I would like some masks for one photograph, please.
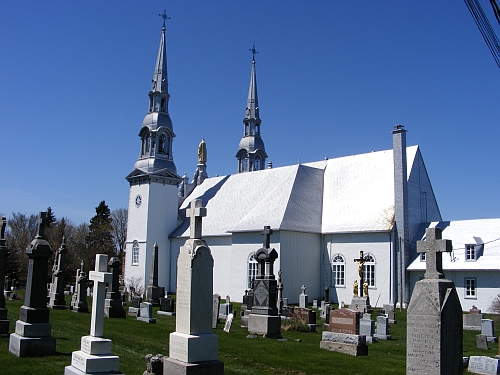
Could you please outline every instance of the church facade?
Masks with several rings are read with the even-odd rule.
[[[231,296],[233,301],[239,301],[250,286],[257,269],[253,253],[262,246],[264,226],[270,226],[273,231],[270,244],[278,253],[274,271],[282,270],[283,296],[290,303],[297,303],[304,284],[310,299],[322,299],[325,287],[329,287],[331,301],[350,303],[353,295],[353,283],[358,277],[358,267],[355,260],[363,250],[366,260],[362,270],[367,283],[372,306],[380,306],[385,303],[409,302],[410,278],[406,268],[416,256],[416,240],[421,238],[427,223],[442,220],[419,146],[406,146],[406,131],[401,125],[392,130],[393,149],[275,168],[265,164],[268,156],[264,147],[258,103],[255,61],[253,57],[247,105],[243,122],[243,135],[238,145],[236,156],[238,174],[210,178],[206,172],[207,155],[205,142],[200,143],[195,177],[190,183],[188,177],[178,177],[172,154],[174,132],[168,109],[169,98],[167,76],[165,31],[163,27],[149,99],[148,111],[139,132],[139,155],[132,171],[127,177],[130,187],[124,282],[141,279],[146,287],[149,282],[154,243],[158,244],[159,275],[158,283],[171,293],[176,291],[176,263],[180,248],[189,236],[189,221],[184,213],[193,199],[201,199],[208,215],[203,218],[203,238],[211,249],[214,260],[214,293]]]

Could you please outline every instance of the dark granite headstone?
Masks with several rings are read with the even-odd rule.
[[[7,310],[5,307],[5,297],[3,292],[4,288],[5,279],[6,259],[10,254],[6,245],[5,233],[6,223],[6,218],[2,217],[0,233],[0,335],[7,335],[9,331],[9,322],[10,322],[7,318]]]
[[[49,224],[45,212],[40,212],[38,220],[38,233],[34,240],[27,247],[26,252],[29,258],[27,280],[24,305],[20,308],[20,317],[16,324],[15,333],[10,335],[9,347],[9,351],[19,357],[33,357],[54,355],[56,351],[56,339],[51,336],[51,325],[49,322],[49,315],[50,311],[47,307],[46,288],[48,260],[52,255],[52,250],[45,238],[45,226]]]
[[[163,375],[163,355],[159,354],[155,356],[149,354],[145,356],[147,369],[143,374],[144,375]]]
[[[155,242],[153,249],[152,268],[151,266],[150,282],[147,289],[146,294],[146,301],[150,303],[154,306],[160,306],[160,298],[163,298],[165,295],[165,288],[158,286],[158,246]]]
[[[293,316],[294,316],[301,319],[307,324],[316,324],[316,312],[311,309],[297,307],[293,309]]]
[[[453,282],[444,278],[442,267],[442,252],[451,252],[452,244],[450,240],[443,240],[441,228],[426,228],[426,241],[417,241],[417,252],[426,254],[426,272],[423,280],[416,282],[407,311],[407,351],[406,374],[459,374],[463,373],[462,334],[462,308]]]
[[[106,292],[105,306],[104,311],[106,317],[111,318],[125,318],[126,316],[125,311],[122,304],[121,298],[121,294],[119,290],[119,281],[120,269],[121,263],[118,257],[112,257],[108,263],[108,265],[111,269],[112,275],[112,282],[110,286],[111,291]]]
[[[88,308],[86,288],[88,280],[88,277],[84,269],[84,264],[83,259],[81,263],[81,268],[77,271],[76,282],[76,292],[74,296],[75,297],[73,301],[72,310],[77,313],[85,313],[89,312]]]

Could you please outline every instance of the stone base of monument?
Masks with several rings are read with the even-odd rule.
[[[350,306],[349,304],[349,309],[362,312],[365,313],[371,313],[373,310],[370,304],[370,300],[369,297],[364,296],[362,297],[353,297]]]
[[[363,335],[343,334],[343,333],[330,332],[324,331],[322,334],[322,340],[320,343],[320,348],[341,353],[348,354],[354,356],[364,356],[368,355],[368,347],[366,344],[366,337]]]
[[[62,297],[56,293],[50,293],[49,296],[49,301],[48,306],[49,308],[63,310],[68,308],[65,304],[64,295]]]
[[[163,374],[190,375],[204,375],[208,374],[213,375],[220,375],[224,374],[224,363],[218,360],[211,361],[207,361],[196,363],[187,363],[171,358],[163,358]]]
[[[265,338],[282,339],[281,330],[281,317],[279,316],[262,315],[256,314],[250,314],[248,320],[248,332],[251,334],[263,335]]]
[[[387,335],[377,334],[376,333],[372,336],[380,340],[391,340],[392,336],[391,335]]]
[[[123,307],[121,299],[105,299],[104,315],[109,318],[125,318],[126,316],[125,311]]]
[[[177,314],[174,312],[162,311],[161,310],[157,311],[158,316],[159,315],[170,316],[174,316]]]
[[[185,334],[177,332],[172,332],[169,337],[169,352],[170,356],[169,358],[188,363],[195,363],[211,361],[218,358],[218,336],[211,333],[196,335]]]
[[[150,303],[154,306],[156,307],[160,306],[160,298],[163,298],[165,294],[165,289],[166,288],[157,286],[149,285],[147,289],[146,296],[146,301]]]
[[[9,325],[10,321],[7,318],[7,309],[3,308],[0,308],[0,335],[4,336],[9,334]]]
[[[9,352],[19,357],[39,357],[53,355],[56,353],[56,339],[50,336],[42,337],[24,337],[16,333],[10,334],[9,345]]]
[[[111,354],[111,340],[107,339],[90,336],[83,336],[81,339],[81,350],[72,353],[72,357],[71,366],[65,367],[64,375],[77,375],[98,373],[101,374],[120,374],[119,369],[119,357]]]
[[[140,316],[136,318],[138,319],[137,320],[145,322],[151,324],[156,324],[156,318],[148,317],[144,317]]]

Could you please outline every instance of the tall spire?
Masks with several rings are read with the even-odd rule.
[[[168,105],[170,96],[168,92],[167,58],[166,47],[166,22],[169,18],[165,10],[160,16],[163,20],[163,24],[156,62],[150,91],[148,95],[149,101],[148,112],[143,121],[139,135],[141,139],[141,149],[137,162],[135,163],[133,175],[137,169],[139,174],[145,173],[149,174],[161,171],[161,173],[170,173],[172,177],[180,182],[181,178],[177,176],[176,169],[173,159],[172,147],[173,139],[175,136],[171,119],[168,112]]]
[[[244,132],[239,144],[239,148],[236,157],[238,160],[238,173],[265,169],[265,163],[267,156],[263,142],[260,136],[260,127],[261,121],[259,111],[255,62],[255,56],[258,52],[256,51],[254,42],[253,48],[249,49],[252,53],[252,65],[245,117],[243,121],[244,125]]]

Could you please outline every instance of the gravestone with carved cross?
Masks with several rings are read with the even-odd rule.
[[[274,261],[278,258],[278,254],[276,250],[270,247],[270,238],[274,231],[269,226],[265,226],[262,235],[264,236],[263,243],[263,247],[259,249],[254,253],[254,257],[257,261],[257,274],[253,282],[253,288],[254,298],[251,313],[249,316],[248,325],[249,333],[262,335],[269,338],[281,338],[281,318],[279,317],[277,305],[277,283],[273,271]]]
[[[426,253],[426,270],[424,279],[416,282],[407,311],[407,374],[457,374],[462,373],[462,308],[453,282],[444,278],[442,263],[442,256],[444,252],[452,252],[452,241],[442,239],[442,230],[438,228],[426,228],[425,241],[417,241],[417,253]]]
[[[16,322],[15,333],[10,335],[9,344],[9,351],[19,357],[36,357],[41,356],[54,355],[56,351],[56,342],[55,338],[51,336],[51,325],[49,322],[49,315],[50,311],[47,307],[47,280],[48,260],[52,255],[52,250],[49,244],[45,238],[45,228],[49,223],[45,212],[40,212],[38,219],[38,233],[34,240],[27,247],[26,252],[29,258],[24,305],[20,309],[20,316],[18,321]]]
[[[186,216],[190,218],[190,237],[181,248],[177,261],[177,294],[176,303],[177,307],[176,324],[176,331],[170,334],[169,341],[169,358],[164,358],[164,373],[187,373],[188,368],[195,373],[224,374],[224,364],[218,360],[218,336],[212,333],[212,316],[213,310],[212,306],[213,292],[213,258],[210,250],[205,241],[201,239],[202,231],[202,217],[206,216],[206,208],[202,207],[202,200],[193,200],[186,212]]]
[[[6,217],[2,217],[0,225],[1,225],[0,240],[0,335],[7,335],[9,330],[9,321],[7,318],[7,310],[5,307],[4,285],[5,279],[6,259],[10,254],[6,245],[5,233],[6,223],[7,225]]]
[[[89,272],[89,280],[93,281],[93,297],[91,318],[90,335],[81,337],[81,349],[72,353],[71,366],[65,367],[64,375],[76,375],[98,373],[115,373],[119,374],[119,357],[111,354],[111,340],[103,338],[104,314],[104,309],[106,293],[106,284],[112,283],[112,273],[107,272],[108,255],[103,254],[96,254],[95,270]]]

